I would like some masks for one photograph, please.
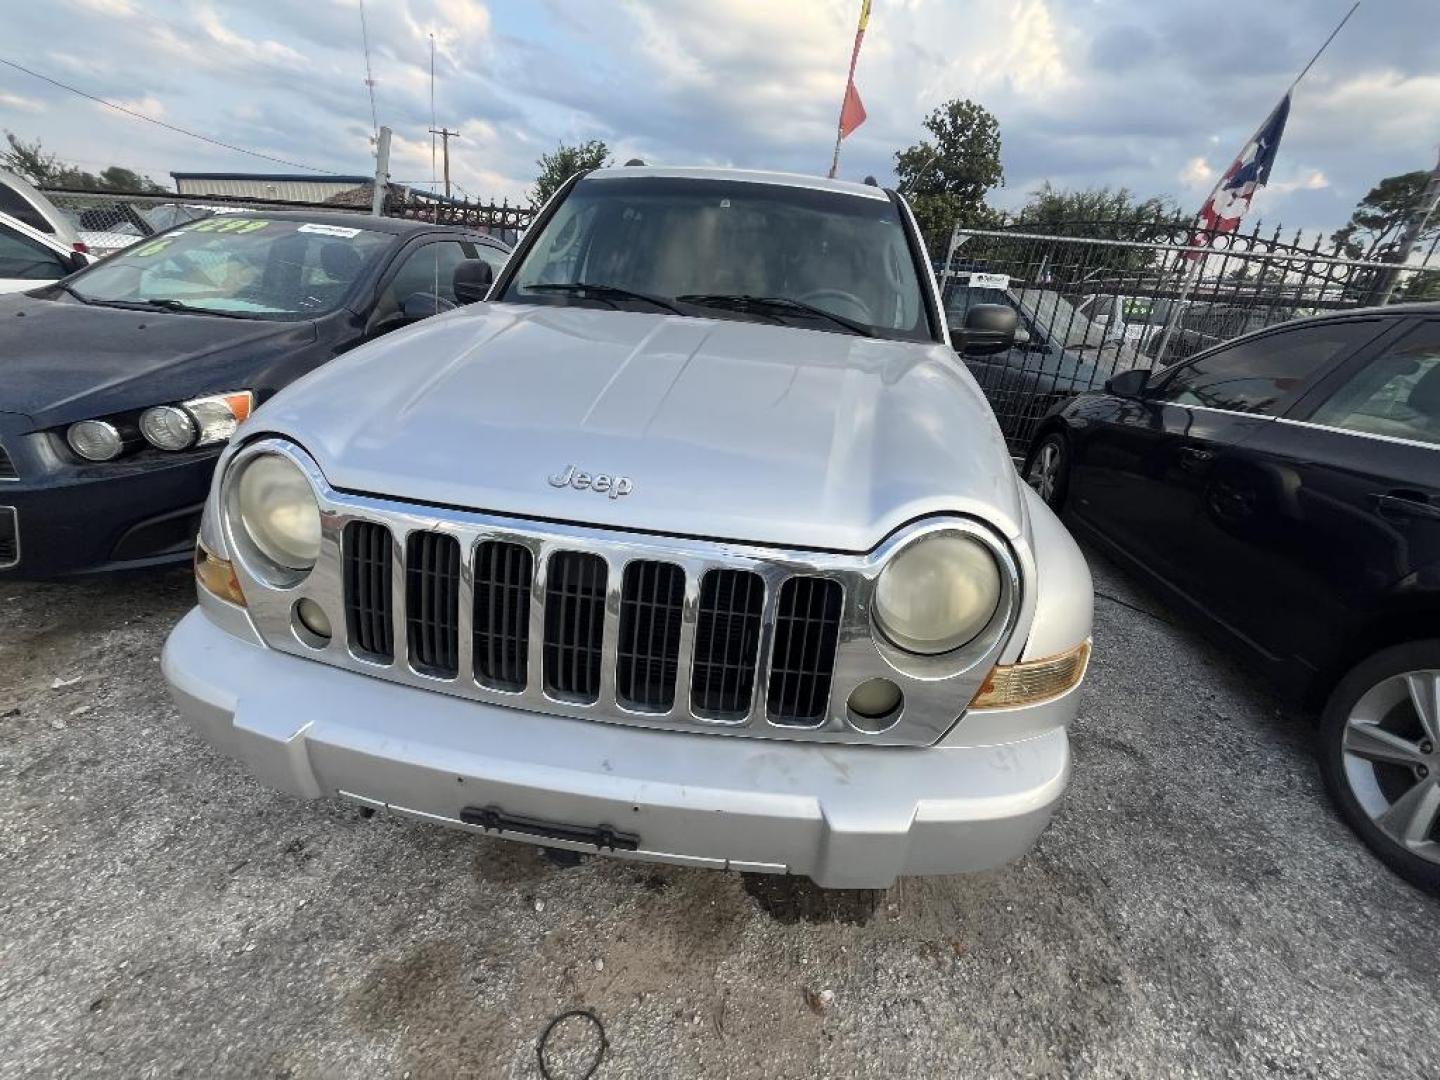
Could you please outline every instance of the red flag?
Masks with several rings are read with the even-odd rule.
[[[839,121],[834,153],[828,176],[832,178],[836,175],[840,143],[866,120],[866,112],[854,84],[854,73],[870,12],[871,0],[862,0],[861,8]]]
[[[841,138],[847,137],[866,120],[866,112],[857,90],[852,79],[847,85],[839,122],[839,133]]]

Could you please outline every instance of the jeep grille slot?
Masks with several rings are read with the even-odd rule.
[[[406,558],[406,618],[408,651],[411,665],[418,673],[453,679],[458,674],[460,554],[459,543],[454,537],[434,532],[415,532],[408,536]]]
[[[684,570],[675,564],[655,561],[635,561],[627,565],[623,576],[616,675],[616,691],[619,700],[627,706],[646,711],[668,712],[674,704],[685,581]]]
[[[393,538],[384,526],[368,522],[355,521],[347,525],[344,534],[344,581],[345,607],[349,639],[354,653],[365,658],[390,663],[394,657],[391,574]]]
[[[601,675],[607,576],[607,563],[599,556],[579,552],[561,551],[551,556],[548,566],[545,599],[544,636],[544,678],[546,691],[561,699],[584,703],[598,701]]]
[[[485,541],[478,546],[476,555],[474,597],[474,652],[476,677],[484,685],[501,691],[520,692],[526,688],[528,680],[529,623],[533,572],[533,556],[527,548],[519,544],[500,541]]]
[[[723,720],[742,720],[748,715],[754,689],[765,587],[759,575],[749,571],[720,569],[707,571],[702,579],[700,601],[696,624],[691,681],[691,705],[696,715]]]
[[[769,717],[774,723],[797,726],[815,726],[824,722],[829,699],[843,599],[843,590],[839,582],[825,578],[798,576],[787,579],[781,588],[775,623],[768,701]]]
[[[14,480],[18,479],[18,473],[9,456],[3,446],[0,446],[0,480]]]

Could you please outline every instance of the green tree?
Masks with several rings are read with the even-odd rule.
[[[1349,257],[1369,260],[1383,255],[1385,248],[1398,240],[1407,215],[1421,196],[1430,176],[1430,172],[1419,170],[1384,178],[1358,202],[1348,222],[1332,235],[1332,240]],[[1435,215],[1418,241],[1422,245],[1440,235],[1440,215]]]
[[[1000,155],[1001,142],[998,121],[986,108],[968,100],[955,99],[934,110],[922,123],[931,137],[896,153],[896,171],[900,187],[909,201],[931,253],[943,257],[954,224],[981,226],[996,223],[999,215],[985,204],[985,195],[1004,181]]]
[[[1127,188],[1112,189],[1108,186],[1074,191],[1059,190],[1046,181],[1029,195],[1017,218],[1021,223],[1063,228],[1066,235],[1113,239],[1134,239],[1137,229],[1160,222],[1172,225],[1180,212],[1178,204],[1168,194],[1141,199]]]
[[[111,165],[96,175],[59,160],[54,154],[45,151],[39,139],[28,143],[12,132],[5,131],[7,149],[0,150],[0,165],[38,186],[58,187],[87,190],[145,193],[162,193],[168,190],[147,177],[127,168]]]
[[[1054,188],[1048,181],[1030,193],[1016,218],[1023,231],[1068,237],[1147,242],[1168,242],[1186,235],[1188,225],[1180,219],[1180,206],[1167,194],[1141,198],[1126,188],[1113,189],[1107,186],[1071,191]],[[1145,246],[1069,244],[1047,269],[1056,287],[1088,291],[1099,289],[1121,290],[1147,282],[1161,273],[1170,255]]]
[[[605,167],[613,163],[607,144],[600,140],[593,140],[574,146],[559,144],[554,151],[543,155],[536,162],[539,170],[531,196],[532,203],[537,206],[541,205],[575,173],[592,169]]]

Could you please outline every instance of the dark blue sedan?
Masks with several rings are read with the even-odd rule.
[[[155,236],[59,282],[0,300],[0,578],[39,578],[150,566],[189,559],[215,460],[236,425],[280,388],[347,349],[445,308],[482,298],[509,249],[478,231],[352,214],[287,212],[214,216]]]

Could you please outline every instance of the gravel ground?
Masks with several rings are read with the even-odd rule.
[[[759,907],[737,876],[591,860],[571,869],[552,865],[531,848],[378,817],[367,820],[339,802],[304,804],[264,789],[182,727],[162,688],[157,660],[164,635],[191,602],[184,573],[75,585],[0,585],[0,1076],[537,1077],[536,1040],[553,1014],[587,1006],[603,1020],[611,1048],[598,1077],[1103,1076],[1432,1076],[1440,1072],[1440,908],[1382,869],[1327,809],[1302,721],[1282,715],[1267,693],[1097,559],[1096,651],[1074,735],[1076,777],[1065,807],[1034,852],[1015,867],[979,876],[899,882],[869,925],[778,922]],[[571,1077],[592,1033],[573,1020],[555,1038]]]

